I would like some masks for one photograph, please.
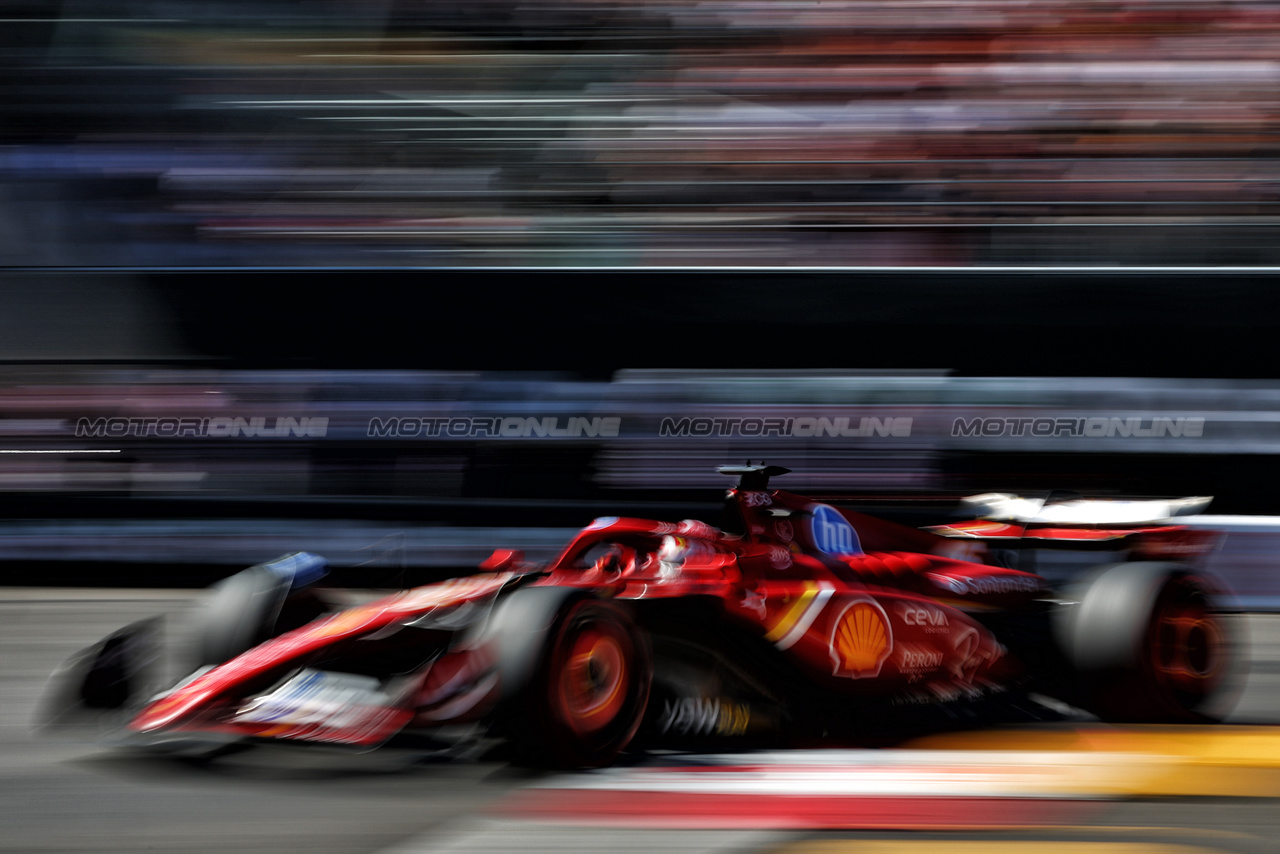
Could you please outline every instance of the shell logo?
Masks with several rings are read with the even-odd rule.
[[[835,675],[856,678],[873,677],[878,675],[884,662],[889,656],[893,647],[892,634],[887,616],[878,604],[870,600],[859,600],[848,606],[835,622],[830,644],[830,652]]]

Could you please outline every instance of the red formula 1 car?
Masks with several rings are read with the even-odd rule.
[[[1038,574],[976,561],[1012,532],[1009,523],[986,521],[923,532],[769,487],[782,468],[747,465],[720,469],[740,479],[728,492],[723,524],[597,518],[547,565],[526,564],[518,552],[496,552],[475,574],[331,611],[317,594],[321,560],[302,553],[246,570],[219,584],[203,610],[188,675],[162,693],[144,687],[152,634],[141,624],[117,633],[74,659],[59,680],[62,706],[123,712],[131,739],[150,744],[206,744],[271,739],[371,747],[398,735],[479,729],[510,744],[516,757],[571,766],[606,765],[626,749],[711,747],[874,738],[916,720],[981,720],[981,712],[1026,706],[1037,695],[1106,719],[1176,723],[1213,720],[1229,707],[1239,649],[1216,607],[1213,581],[1182,562],[1105,562],[1055,590]],[[1177,526],[1147,526],[1160,537],[1177,539]],[[1100,531],[1099,527],[1057,526],[1064,531]],[[970,559],[955,557],[958,542]]]

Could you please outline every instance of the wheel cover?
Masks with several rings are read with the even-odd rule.
[[[1221,683],[1227,656],[1225,637],[1216,617],[1199,596],[1165,601],[1158,606],[1152,628],[1151,661],[1158,679],[1174,692],[1187,697],[1202,698],[1211,695]]]
[[[616,719],[627,703],[630,670],[622,641],[613,633],[591,624],[573,638],[558,681],[558,697],[564,719],[573,731],[582,734],[591,734],[601,731]]]

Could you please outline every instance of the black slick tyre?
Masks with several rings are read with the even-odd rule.
[[[1231,710],[1238,686],[1242,659],[1241,641],[1215,604],[1216,585],[1204,576],[1180,564],[1141,562],[1098,567],[1069,592],[1076,603],[1066,608],[1055,625],[1059,645],[1078,679],[1084,707],[1106,720],[1120,722],[1191,723],[1218,720]]]
[[[499,639],[499,670],[504,692],[503,725],[512,747],[513,759],[523,764],[569,767],[599,767],[613,762],[635,737],[646,711],[652,680],[652,660],[646,638],[625,607],[562,588],[534,587],[516,591],[501,605],[493,620]]]

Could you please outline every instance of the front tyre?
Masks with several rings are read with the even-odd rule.
[[[644,717],[652,681],[652,659],[646,639],[626,609],[617,604],[589,598],[564,597],[544,632],[522,633],[524,644],[540,644],[527,674],[509,671],[502,678],[522,687],[506,708],[508,729],[518,761],[567,767],[596,767],[609,764],[631,743]],[[520,602],[520,595],[553,588],[534,588],[518,592],[504,610],[508,618],[523,610],[539,611],[552,601],[552,594],[530,596],[528,602]],[[522,643],[521,638],[508,634],[507,643]],[[507,622],[506,631],[517,627]]]
[[[557,638],[549,652],[547,664],[547,725],[568,756],[585,748],[584,756],[613,758],[633,737],[642,718],[649,694],[650,674],[637,631],[627,614],[617,607],[601,602],[584,601],[576,604],[566,616]]]
[[[323,615],[328,610],[311,587],[293,588],[293,576],[270,569],[269,564],[251,567],[226,578],[211,588],[201,607],[192,617],[194,632],[194,667],[222,664],[269,639],[301,627]]]

